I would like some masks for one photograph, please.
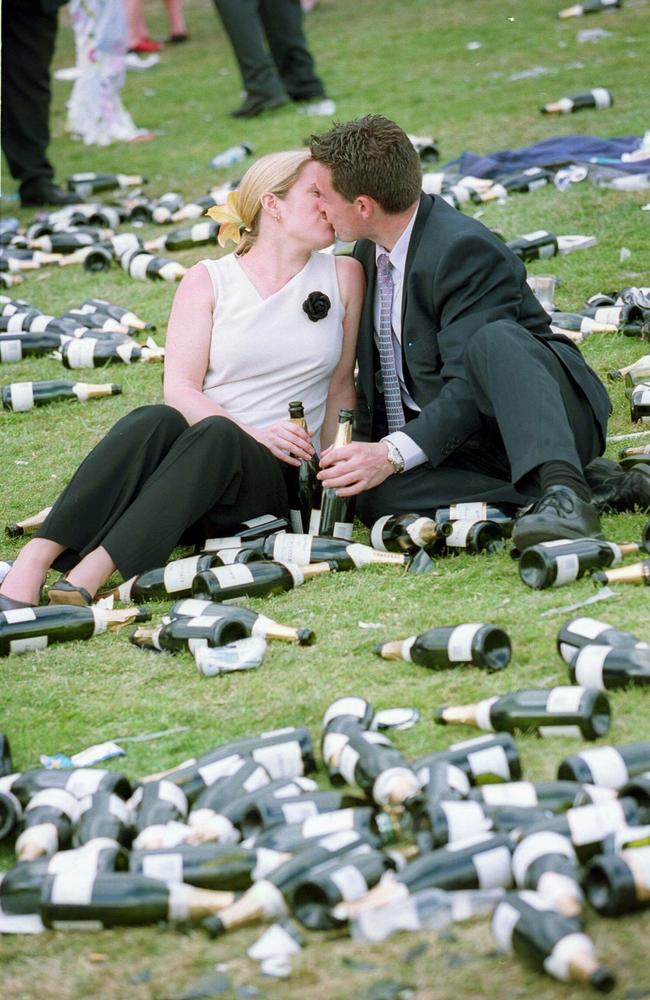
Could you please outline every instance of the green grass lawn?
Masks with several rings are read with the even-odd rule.
[[[117,762],[131,778],[165,768],[220,742],[291,724],[307,724],[317,742],[323,712],[331,700],[346,693],[364,694],[377,708],[411,704],[421,711],[420,725],[393,738],[408,759],[475,733],[465,727],[448,731],[433,724],[433,709],[520,688],[567,683],[567,670],[555,651],[555,634],[567,613],[541,614],[591,595],[589,579],[555,591],[535,592],[525,589],[507,552],[488,558],[461,557],[438,562],[434,575],[408,578],[389,566],[315,580],[284,596],[249,603],[282,622],[313,627],[319,639],[312,648],[272,647],[260,671],[207,680],[199,676],[190,656],[148,656],[118,634],[3,660],[0,728],[11,740],[17,770],[35,766],[41,753],[73,752],[106,739],[186,725],[187,731],[157,741],[125,744],[129,755]],[[564,3],[482,0],[453,4],[430,0],[324,0],[306,19],[308,38],[330,95],[337,102],[337,121],[376,111],[394,118],[409,131],[437,137],[443,164],[468,149],[482,153],[575,132],[608,136],[641,134],[649,127],[650,77],[646,74],[649,0],[629,0],[622,11],[566,22],[555,16]],[[563,998],[568,988],[497,954],[485,922],[444,934],[399,935],[380,946],[358,946],[345,937],[310,934],[289,981],[264,980],[244,952],[260,932],[254,929],[211,943],[199,929],[184,934],[163,928],[0,939],[0,994],[12,1000],[160,1000],[179,996],[217,963],[227,963],[232,986],[224,997],[261,995],[279,1000],[338,1000],[369,996],[386,979],[410,988],[419,1000],[468,996]],[[171,190],[201,196],[213,182],[236,176],[235,170],[216,172],[207,166],[213,154],[237,142],[251,142],[257,154],[301,145],[310,132],[327,128],[329,120],[300,116],[292,106],[250,122],[236,122],[226,113],[240,102],[240,82],[230,50],[211,4],[186,0],[191,43],[166,49],[157,68],[129,75],[122,95],[138,126],[160,131],[154,143],[89,149],[69,140],[63,131],[69,84],[54,81],[51,155],[59,182],[75,170],[144,173],[152,196]],[[597,236],[592,249],[530,265],[530,273],[556,273],[560,282],[555,302],[563,309],[579,308],[588,294],[650,283],[648,192],[620,194],[582,183],[563,194],[552,188],[483,207],[482,221],[508,238],[540,228]],[[0,526],[24,517],[52,501],[86,453],[118,418],[136,406],[161,399],[161,368],[155,365],[134,365],[88,373],[88,380],[121,382],[124,395],[85,404],[62,404],[0,418]],[[466,621],[495,622],[508,630],[514,647],[509,669],[492,677],[471,667],[436,675],[412,664],[383,662],[371,653],[375,642]],[[49,269],[30,275],[15,293],[54,315],[94,295],[125,305],[157,324],[161,343],[174,289],[169,283],[133,282],[118,268],[92,278],[78,268]],[[616,921],[587,916],[587,929],[620,980],[613,996],[625,1000],[650,995],[648,912]],[[613,722],[608,742],[623,743],[650,738],[648,695],[640,689],[612,693]],[[650,639],[647,588],[618,588],[617,597],[584,612]],[[620,336],[595,335],[585,343],[585,357],[602,374],[648,352],[648,344]],[[550,779],[564,756],[578,748],[575,741],[520,739],[525,778]],[[537,111],[544,102],[596,86],[607,86],[614,93],[614,108],[551,119]],[[56,361],[40,359],[2,368],[2,381],[70,377]],[[647,518],[638,514],[604,518],[606,537],[616,541],[636,540]],[[615,386],[610,434],[634,433],[623,389]],[[62,13],[55,67],[74,63],[72,34]],[[167,35],[162,3],[145,3],[153,36]],[[597,43],[577,43],[577,32],[588,27],[612,32]],[[514,82],[508,76],[534,66],[546,67],[546,74]],[[210,247],[176,255],[187,265],[210,254]],[[0,558],[12,558],[20,545],[4,537]],[[0,848],[0,868],[11,866],[13,854],[7,843]],[[415,961],[408,954],[420,942],[423,948]],[[610,444],[607,454],[615,458],[620,444]],[[15,186],[5,171],[5,194]],[[622,246],[632,253],[621,263]]]

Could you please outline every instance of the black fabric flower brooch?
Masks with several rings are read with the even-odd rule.
[[[331,302],[328,296],[324,293],[320,291],[312,291],[302,305],[303,310],[311,321],[316,322],[326,317],[331,307]]]

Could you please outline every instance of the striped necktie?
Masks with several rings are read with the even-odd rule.
[[[401,392],[397,375],[393,342],[392,323],[393,283],[391,273],[391,264],[388,254],[382,252],[377,261],[377,270],[380,298],[379,325],[379,350],[386,412],[389,432],[397,431],[404,426],[405,421],[401,397]]]

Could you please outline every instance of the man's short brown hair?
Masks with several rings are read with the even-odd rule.
[[[310,144],[312,157],[331,170],[333,188],[350,203],[360,195],[370,196],[388,213],[401,213],[420,198],[422,175],[419,157],[403,129],[394,122],[380,115],[368,115],[359,119],[345,123],[335,123],[332,129],[322,135],[312,135]]]

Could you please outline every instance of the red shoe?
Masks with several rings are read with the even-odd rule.
[[[149,37],[145,36],[137,41],[134,45],[129,48],[128,52],[143,53],[150,53],[162,51],[162,45]]]

